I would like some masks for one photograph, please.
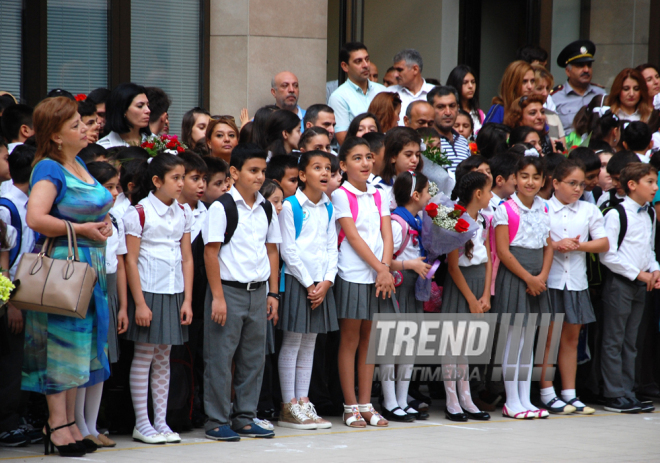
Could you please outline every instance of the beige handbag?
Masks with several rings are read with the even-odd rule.
[[[21,256],[15,276],[14,283],[17,287],[9,301],[18,309],[30,310],[84,319],[86,315],[97,279],[97,273],[90,265],[84,262],[80,262],[75,231],[70,222],[65,221],[67,230],[68,244],[68,257],[64,259],[54,259],[50,257],[54,243],[54,238],[47,238],[40,253],[27,253]]]

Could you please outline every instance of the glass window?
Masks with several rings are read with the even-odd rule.
[[[18,1],[0,1],[0,22],[2,31],[0,34],[0,91],[5,91],[10,93],[19,101],[21,92],[21,68],[22,62],[21,49],[21,26],[22,2]]]
[[[47,0],[47,73],[47,86],[49,91],[55,88],[61,88],[74,94],[87,93],[96,88],[108,86],[108,0]]]
[[[131,2],[131,79],[134,83],[148,87],[161,87],[169,96],[173,103],[168,111],[171,134],[179,133],[183,114],[190,109],[200,104],[200,31],[201,25],[200,0],[142,0]]]

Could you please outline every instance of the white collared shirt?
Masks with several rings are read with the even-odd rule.
[[[613,272],[634,281],[641,271],[653,272],[660,269],[660,265],[655,261],[654,246],[656,224],[651,222],[649,214],[644,210],[638,212],[642,206],[626,196],[621,204],[626,212],[627,220],[627,227],[625,236],[620,248],[617,247],[620,229],[620,218],[616,209],[609,211],[605,216],[605,230],[609,239],[610,247],[608,252],[600,253],[600,261]]]
[[[197,206],[193,211],[188,204],[183,205],[191,212],[193,217],[193,221],[191,229],[191,243],[194,242],[197,237],[201,232],[207,217],[208,212],[206,207],[202,201],[198,201]]]
[[[28,226],[26,218],[28,196],[12,184],[9,185],[7,193],[1,196],[13,202],[19,214],[22,226],[21,235],[21,247],[17,258],[14,264],[10,269],[9,274],[13,281],[21,254],[32,252],[35,244],[35,234]],[[11,228],[11,215],[9,210],[5,207],[0,207],[0,219]]]
[[[386,88],[386,92],[397,93],[401,100],[401,106],[399,122],[398,121],[399,126],[404,126],[404,119],[408,105],[414,101],[427,101],[427,95],[435,86],[424,81],[418,93],[414,94],[406,87],[399,85],[394,85]]]
[[[221,280],[234,281],[244,283],[268,281],[271,271],[265,243],[281,243],[282,239],[277,215],[274,210],[270,226],[264,209],[260,204],[267,200],[257,191],[255,201],[251,209],[235,187],[229,190],[228,194],[232,196],[236,204],[238,212],[238,224],[229,244],[221,246],[219,253]],[[208,210],[207,217],[202,229],[202,233],[205,245],[209,243],[223,243],[227,224],[226,215],[223,204],[215,200]]]
[[[192,215],[186,212],[175,199],[169,207],[150,192],[148,196],[138,203],[143,206],[145,216],[144,230],[141,226],[138,213],[134,206],[129,207],[123,218],[126,235],[131,235],[141,239],[138,263],[138,268],[143,291],[160,294],[176,294],[184,292],[184,283],[182,267],[181,241],[185,233],[190,233],[192,224]]]
[[[568,205],[564,205],[553,195],[548,204],[551,227],[550,236],[552,241],[560,241],[566,238],[574,238],[579,235],[579,242],[586,242],[590,239],[595,240],[606,237],[603,215],[595,205],[585,201],[580,200]],[[559,290],[582,291],[588,288],[586,257],[586,252],[578,251],[563,253],[555,250],[553,254],[553,261],[547,282],[548,287]]]
[[[472,252],[472,257],[470,260],[465,254],[465,249],[463,245],[459,249],[459,256],[458,263],[459,267],[466,267],[480,265],[488,262],[488,251],[485,242],[488,238],[488,230],[485,226],[485,218],[479,213],[477,219],[478,228],[474,236],[471,240],[474,245]]]
[[[293,276],[306,288],[317,282],[326,281],[334,282],[337,271],[338,252],[337,247],[337,234],[335,212],[329,218],[326,204],[330,203],[330,199],[324,194],[318,204],[314,204],[299,188],[294,195],[302,207],[303,220],[299,238],[295,237],[295,227],[292,207],[290,201],[284,201],[282,210],[278,217],[281,235],[280,255],[286,264],[285,273]]]
[[[110,211],[110,212],[118,221],[122,219],[127,210],[131,205],[130,201],[122,191],[117,197],[113,206]]]
[[[132,146],[122,139],[119,134],[113,131],[106,136],[98,140],[97,144],[104,147],[104,148],[109,149],[116,147],[127,147]],[[141,134],[141,139],[143,143],[148,136],[145,134]]]
[[[10,143],[7,145],[8,153],[9,154],[11,154],[16,147],[23,144],[22,142],[13,142],[15,143]]]
[[[118,260],[117,256],[127,254],[127,251],[125,237],[125,227],[122,218],[118,218],[111,214],[115,218],[117,225],[112,235],[106,241],[106,274],[112,274],[117,272],[118,264]]]
[[[349,79],[348,79],[333,92],[328,101],[328,105],[334,110],[336,122],[335,131],[337,133],[347,131],[351,122],[357,115],[367,112],[370,104],[374,97],[379,93],[387,90],[387,88],[381,84],[369,81],[366,95],[361,88]]]
[[[355,223],[358,233],[378,259],[382,261],[384,246],[380,228],[381,224],[381,217],[390,215],[389,206],[385,198],[381,196],[381,211],[377,209],[374,197],[376,190],[374,186],[368,184],[366,192],[360,191],[347,181],[342,186],[357,196],[358,214]],[[346,281],[355,283],[366,284],[375,283],[376,273],[357,253],[352,247],[347,238],[341,244],[338,260],[338,275]],[[352,218],[347,193],[340,187],[332,193],[332,200],[337,220],[344,218]],[[338,223],[338,233],[340,227]]]
[[[520,217],[519,227],[516,235],[510,245],[512,247],[520,247],[528,249],[537,249],[545,247],[550,230],[550,217],[545,211],[545,201],[536,195],[531,209],[527,208],[521,201],[515,192],[511,197],[518,206]],[[500,204],[494,213],[493,226],[505,225],[509,225],[507,210],[505,204]]]
[[[489,204],[487,213],[492,216],[497,208],[500,204],[504,198],[499,197],[498,195],[491,190],[492,196],[490,200],[489,199]]]

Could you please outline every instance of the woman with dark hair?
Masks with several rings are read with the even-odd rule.
[[[537,130],[532,127],[526,126],[519,126],[512,130],[509,139],[509,146],[513,146],[519,143],[525,143],[531,145],[541,154],[543,150],[541,144],[541,136]]]
[[[399,115],[401,110],[401,100],[398,93],[386,92],[381,92],[374,97],[369,106],[368,111],[376,116],[381,127],[382,133],[385,133],[392,128],[398,126]]]
[[[607,99],[607,104],[613,113],[622,120],[648,122],[652,112],[653,108],[650,103],[646,81],[640,72],[631,68],[624,68],[616,77],[612,85],[610,93]]]
[[[149,134],[149,124],[150,110],[145,88],[133,83],[124,83],[117,86],[110,94],[106,103],[106,129],[110,132],[107,136],[99,140],[99,144],[107,149],[117,146],[139,146],[145,136]]]
[[[371,132],[376,132],[383,133],[378,118],[373,114],[369,112],[357,115],[350,123],[347,136],[360,137],[366,133]]]
[[[530,64],[524,61],[514,61],[508,65],[503,75],[499,88],[499,94],[492,101],[492,105],[485,118],[484,123],[492,122],[499,123],[503,122],[505,115],[505,109],[512,106],[513,102],[523,96],[527,96],[533,93],[535,82],[534,70]]]
[[[101,394],[102,384],[111,374],[106,353],[108,348],[107,334],[109,319],[106,286],[105,251],[107,238],[112,234],[111,220],[108,213],[112,205],[112,194],[92,177],[76,154],[87,144],[85,137],[87,126],[83,124],[77,110],[76,102],[63,97],[45,99],[35,109],[33,119],[37,148],[30,184],[31,190],[26,219],[30,228],[41,235],[55,239],[51,258],[66,259],[68,251],[66,220],[71,223],[76,234],[80,260],[93,266],[98,278],[85,319],[31,311],[25,313],[25,344],[21,389],[46,395],[49,411],[44,436],[46,452],[54,444],[62,456],[80,456],[98,447],[92,442],[77,443],[84,439],[75,422],[74,410],[78,387],[85,387],[87,394]]]
[[[229,163],[231,158],[231,153],[234,147],[238,144],[239,136],[239,132],[233,118],[223,117],[211,119],[206,130],[206,142],[211,156],[222,158],[225,162]]]
[[[652,102],[660,92],[660,75],[657,67],[649,63],[645,63],[636,67],[635,69],[640,72],[646,81],[649,98]]]
[[[473,134],[476,136],[482,126],[485,117],[483,111],[479,108],[478,93],[478,89],[475,76],[475,72],[467,65],[462,64],[455,67],[450,73],[447,79],[446,85],[454,87],[460,96],[460,107],[471,116],[473,123]]]
[[[262,149],[266,150],[268,146],[266,127],[268,120],[273,113],[280,110],[276,105],[267,105],[258,109],[254,116],[251,135],[250,142],[258,145]]]
[[[181,142],[187,146],[190,149],[194,148],[197,142],[206,137],[206,132],[210,119],[210,113],[205,109],[199,107],[195,107],[185,113],[182,119],[181,136],[180,135]]]
[[[498,154],[505,152],[508,148],[507,141],[512,128],[502,124],[490,123],[485,123],[476,139],[478,150],[481,155],[487,159],[489,159]]]
[[[272,113],[268,119],[266,126],[267,149],[269,152],[269,158],[275,156],[284,154],[285,155],[289,154],[293,151],[298,149],[298,145],[301,135],[301,127],[300,118],[292,112],[287,110],[279,110]]]

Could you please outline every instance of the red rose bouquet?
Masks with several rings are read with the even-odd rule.
[[[179,141],[177,135],[151,135],[142,142],[141,147],[145,149],[152,157],[157,155],[160,152],[164,152],[175,155],[184,152],[187,148],[187,146]]]

